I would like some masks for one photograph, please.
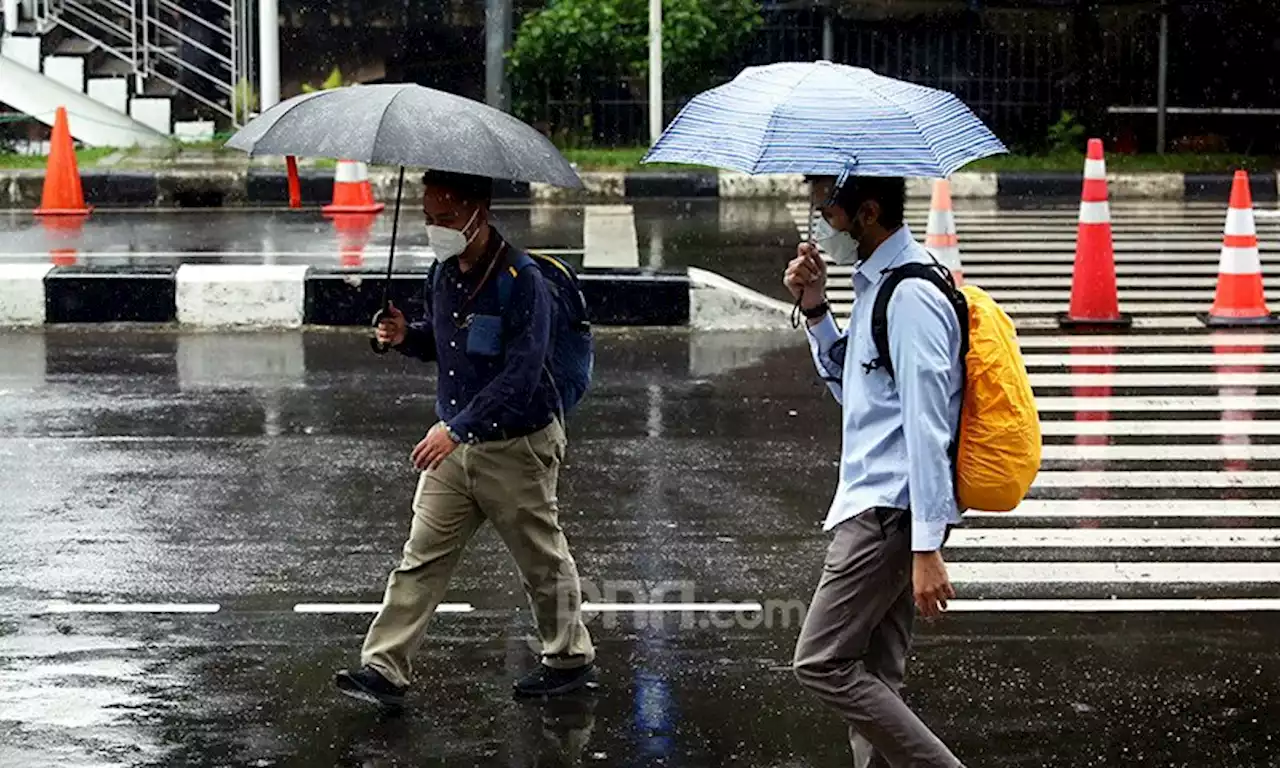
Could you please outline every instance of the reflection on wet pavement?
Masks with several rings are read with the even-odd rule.
[[[790,653],[826,541],[818,526],[834,480],[838,413],[815,380],[802,339],[794,335],[609,332],[601,336],[596,388],[574,416],[561,507],[591,602],[759,602],[759,611],[596,613],[590,623],[599,642],[603,686],[595,694],[545,705],[511,701],[510,681],[535,663],[521,583],[496,536],[485,530],[472,545],[446,599],[476,608],[437,617],[422,655],[424,675],[404,716],[384,718],[333,696],[328,676],[355,658],[368,614],[295,613],[297,603],[375,603],[404,536],[413,478],[406,453],[428,424],[432,378],[407,360],[372,358],[358,335],[325,332],[249,335],[53,330],[0,336],[0,465],[5,477],[0,519],[14,545],[0,550],[0,766],[159,765],[847,766],[843,727],[793,684]],[[1273,760],[1280,674],[1272,642],[1280,620],[1280,503],[1274,490],[1280,450],[1273,428],[1280,392],[1266,380],[1279,337],[1199,333],[1076,340],[1047,334],[1024,337],[1046,423],[1046,467],[1030,499],[1013,514],[971,514],[947,551],[962,599],[953,615],[921,629],[906,695],[969,765],[1264,765]],[[104,603],[169,605],[217,612],[103,614],[48,611]],[[1116,613],[1096,601],[1133,600]],[[1178,375],[1203,377],[1189,389]]]

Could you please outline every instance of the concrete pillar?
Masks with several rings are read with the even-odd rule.
[[[638,243],[633,206],[628,205],[588,205],[584,212],[584,267],[603,267],[634,268],[639,266]]]
[[[259,24],[260,110],[264,112],[280,101],[279,30],[279,13],[278,0],[259,0]]]

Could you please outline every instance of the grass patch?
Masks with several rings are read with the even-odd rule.
[[[41,155],[29,155],[0,152],[0,169],[14,170],[29,169],[42,169],[46,167],[48,157]],[[93,167],[101,160],[119,151],[114,148],[97,147],[78,149],[76,153],[78,166],[82,168]]]
[[[1223,154],[1142,154],[1132,155],[1112,153],[1105,156],[1108,172],[1154,172],[1221,173],[1242,169],[1250,171],[1269,171],[1280,167],[1280,158],[1269,156],[1258,156]],[[997,171],[1064,172],[1081,173],[1085,159],[1084,153],[1061,153],[1049,155],[1002,155],[977,161],[965,167],[963,171]]]
[[[1225,154],[1144,154],[1130,155],[1113,153],[1106,156],[1108,170],[1114,172],[1154,172],[1223,173],[1241,169],[1253,172],[1280,169],[1280,157]],[[648,149],[644,147],[613,148],[566,149],[561,152],[583,171],[608,171],[682,169],[696,170],[700,167],[668,164],[641,164]],[[1002,155],[977,161],[965,167],[963,171],[1081,172],[1085,161],[1084,153],[1059,153],[1044,155]]]

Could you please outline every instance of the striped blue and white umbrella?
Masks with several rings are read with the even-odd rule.
[[[973,160],[1006,152],[1005,146],[962,101],[950,93],[878,75],[870,70],[824,62],[783,63],[747,68],[731,82],[698,95],[674,118],[644,161],[703,165],[752,174],[795,173],[844,177],[848,175],[946,177]]]

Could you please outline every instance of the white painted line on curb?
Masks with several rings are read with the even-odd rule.
[[[381,608],[381,604],[377,603],[298,603],[293,608],[294,613],[317,614],[360,614],[377,613]],[[442,603],[437,606],[436,613],[471,613],[476,609],[469,603]]]
[[[587,612],[724,612],[763,611],[763,606],[757,602],[727,603],[593,603],[587,602],[582,604],[582,611]]]
[[[949,603],[948,612],[972,613],[993,612],[1029,612],[1116,613],[1126,612],[1141,613],[1174,612],[1263,612],[1280,611],[1280,598],[1235,598],[1167,599],[1153,598],[1149,599],[1016,599],[956,600]]]
[[[142,614],[212,614],[220,611],[221,605],[214,603],[84,603],[52,602],[47,604],[42,613],[53,614],[82,613],[106,614],[119,613]]]

